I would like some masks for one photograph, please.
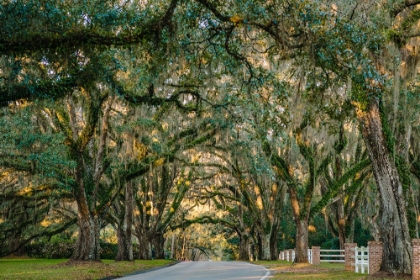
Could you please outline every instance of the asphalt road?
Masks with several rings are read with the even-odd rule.
[[[119,278],[123,280],[264,280],[268,279],[269,272],[264,267],[243,262],[213,261],[200,261],[196,262],[181,262],[175,265],[135,275]]]

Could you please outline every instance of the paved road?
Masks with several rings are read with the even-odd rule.
[[[182,262],[172,266],[136,275],[124,277],[118,279],[125,280],[264,280],[268,278],[269,272],[264,267],[243,262],[211,261],[200,261],[198,262]]]

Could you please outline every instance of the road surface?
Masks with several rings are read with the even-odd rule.
[[[118,279],[125,280],[267,280],[269,273],[264,267],[243,262],[215,261],[198,261],[196,262],[181,262],[175,265],[135,275],[123,277]]]

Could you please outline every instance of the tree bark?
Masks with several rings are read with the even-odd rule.
[[[271,234],[263,234],[261,235],[262,247],[262,253],[261,260],[271,260],[271,248],[270,244]]]
[[[100,257],[99,230],[99,219],[96,217],[92,217],[89,212],[79,210],[81,207],[78,202],[79,213],[78,214],[78,220],[79,232],[75,250],[71,259],[73,260],[94,261],[99,261]]]
[[[125,207],[124,218],[123,223],[118,225],[117,233],[118,241],[118,252],[116,257],[116,261],[133,261],[133,256],[132,235],[133,213],[133,194],[132,181],[126,182],[125,199]]]
[[[271,231],[270,233],[261,235],[262,247],[262,254],[261,259],[264,260],[275,260],[278,258],[277,249],[277,237],[276,232]]]
[[[139,245],[138,243],[139,255],[139,259],[144,260],[149,260],[152,258],[151,253],[151,245],[148,238],[147,237],[147,233],[145,229],[138,227],[136,229],[136,236],[138,239]]]
[[[384,252],[381,270],[400,273],[411,274],[411,246],[404,194],[402,186],[396,166],[389,151],[383,130],[383,126],[379,109],[379,101],[372,98],[366,111],[358,110],[357,115],[360,123],[363,136],[369,155],[372,165],[373,171],[381,199],[381,215],[379,225],[384,246]]]
[[[99,227],[99,218],[90,211],[85,191],[84,180],[84,165],[78,164],[76,168],[76,174],[77,189],[75,192],[75,196],[78,209],[78,218],[77,220],[79,228],[79,232],[75,250],[71,259],[73,260],[96,261],[100,261]]]
[[[152,243],[154,254],[154,258],[157,259],[165,259],[164,248],[165,239],[163,234],[161,233],[157,233],[153,236]]]
[[[249,246],[248,237],[244,235],[242,235],[240,236],[239,249],[239,259],[242,260],[250,260],[249,251]]]
[[[277,230],[271,232],[270,241],[270,245],[269,243],[270,249],[270,260],[277,260],[278,258],[278,249],[277,245],[278,241],[278,234]]]
[[[299,220],[296,224],[296,241],[295,256],[295,260],[293,260],[297,263],[303,263],[308,262],[308,222],[305,220]]]

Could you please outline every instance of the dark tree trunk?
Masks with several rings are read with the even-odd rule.
[[[165,259],[164,248],[165,239],[162,233],[158,233],[153,237],[152,242],[152,243],[154,255],[153,257],[156,259]]]
[[[94,261],[100,261],[100,255],[99,232],[100,227],[99,222],[97,215],[93,215],[89,209],[84,187],[83,174],[83,167],[79,164],[77,168],[76,180],[78,185],[78,189],[75,195],[77,205],[78,209],[78,218],[77,220],[79,228],[79,232],[75,250],[72,257],[73,260]]]
[[[269,243],[270,249],[270,260],[277,260],[278,258],[278,249],[277,245],[278,241],[278,237],[277,230],[276,231],[272,231],[270,239],[270,245]]]
[[[373,171],[381,199],[381,215],[379,223],[382,241],[384,245],[384,252],[381,270],[392,272],[411,274],[411,243],[403,190],[397,169],[389,151],[383,130],[383,126],[379,110],[379,100],[373,99],[370,103],[367,111],[359,111],[357,112],[363,136],[369,155],[372,165]]]
[[[249,241],[248,243],[249,238],[247,236],[243,235],[241,237],[240,235],[239,250],[239,259],[242,260],[250,260],[249,249]]]
[[[139,259],[145,260],[149,260],[152,258],[151,253],[151,245],[148,238],[147,239],[147,235],[144,230],[138,230],[137,233],[137,237],[139,242],[138,246],[139,250]]]
[[[257,234],[257,245],[258,247],[256,260],[262,260],[263,258],[263,237],[259,234]]]
[[[10,239],[8,251],[7,249],[6,252],[12,252],[11,256],[18,257],[24,256],[25,254],[24,246],[22,246],[20,237],[14,237]]]
[[[118,242],[118,252],[116,257],[116,261],[133,261],[133,256],[132,235],[133,213],[133,196],[132,181],[126,183],[125,201],[125,205],[124,220],[118,226],[117,232]]]
[[[298,263],[303,263],[308,262],[308,222],[304,220],[299,220],[296,224],[296,238],[295,259],[294,261]]]

